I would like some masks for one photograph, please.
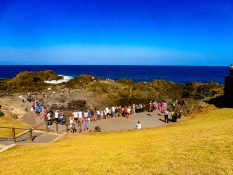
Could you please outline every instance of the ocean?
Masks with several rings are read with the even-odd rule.
[[[171,81],[178,83],[196,82],[196,81],[205,83],[211,81],[217,82],[220,84],[224,84],[224,77],[229,73],[229,67],[222,67],[218,66],[213,67],[199,66],[111,66],[82,66],[74,65],[70,66],[64,65],[54,66],[56,65],[27,66],[29,65],[21,66],[8,66],[0,65],[0,79],[3,79],[15,77],[19,72],[26,71],[36,71],[51,70],[55,71],[58,75],[73,76],[77,76],[81,74],[88,74],[99,77],[99,78],[104,79],[108,78],[116,80],[124,78],[125,79],[130,79],[136,82],[140,82],[157,80],[159,79]]]

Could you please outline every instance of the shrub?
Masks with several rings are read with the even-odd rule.
[[[1,110],[0,113],[0,117],[4,116],[4,114]]]

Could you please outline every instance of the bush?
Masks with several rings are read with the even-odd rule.
[[[4,114],[1,110],[0,113],[0,117],[4,116]]]
[[[101,132],[101,128],[99,126],[95,126],[95,132]]]

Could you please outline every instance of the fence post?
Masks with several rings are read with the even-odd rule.
[[[12,128],[12,130],[13,142],[16,142],[16,136],[15,138],[16,133],[15,132],[15,128]]]
[[[30,127],[30,141],[32,142],[33,141],[32,134],[32,129]]]
[[[45,121],[46,129],[47,132],[49,132],[48,121]]]
[[[56,120],[56,132],[58,132],[58,122]]]

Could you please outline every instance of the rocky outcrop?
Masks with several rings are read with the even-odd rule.
[[[226,105],[228,105],[233,106],[233,66],[230,66],[229,73],[230,74],[225,77],[225,87],[224,94],[224,98]]]

